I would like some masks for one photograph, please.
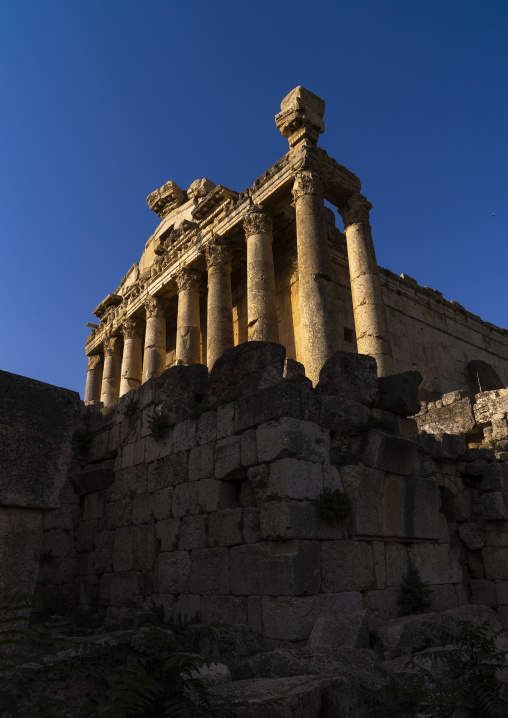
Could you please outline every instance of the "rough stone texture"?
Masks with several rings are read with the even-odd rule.
[[[288,418],[283,418],[276,422],[269,422],[258,427],[256,433],[258,458],[260,462],[268,462],[285,457],[289,457],[323,463],[327,461],[329,456],[329,440],[326,432],[314,423]]]
[[[63,487],[72,452],[71,441],[76,428],[79,414],[79,397],[77,393],[0,370],[0,464],[2,468],[0,484],[0,504],[32,508],[49,508],[58,506],[60,493]]]
[[[213,366],[206,391],[206,405],[215,407],[235,391],[236,397],[250,395],[260,389],[265,389],[279,384],[283,378],[285,350],[281,345],[270,342],[263,342],[251,341],[226,350]]]
[[[318,618],[311,633],[307,644],[309,649],[316,648],[328,648],[334,651],[338,649],[345,648],[370,649],[369,630],[366,611],[358,611],[331,618],[324,616]]]
[[[391,411],[402,416],[411,416],[420,412],[421,406],[418,396],[419,387],[422,381],[422,375],[417,371],[407,371],[402,373],[388,376],[379,377],[379,392],[378,407],[384,410]]]
[[[378,390],[377,367],[376,361],[370,356],[340,351],[332,355],[322,367],[319,377],[319,382],[316,387],[316,393],[320,394],[336,396],[342,399],[356,402],[370,407],[375,405],[378,399]]]
[[[417,445],[414,441],[386,433],[377,429],[370,429],[367,435],[366,444],[362,456],[363,460],[366,465],[380,470],[408,476],[412,471],[416,455]]]

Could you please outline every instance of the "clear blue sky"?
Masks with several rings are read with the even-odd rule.
[[[371,217],[378,262],[399,274],[405,272],[495,324],[508,326],[506,287],[508,215],[508,3],[504,0],[366,0],[222,2],[155,0],[0,0],[0,140],[1,308],[0,368],[83,392],[86,364],[84,345],[93,308],[110,292],[141,253],[158,220],[145,203],[146,194],[170,179],[186,189],[194,179],[206,177],[241,191],[287,151],[288,145],[275,128],[274,117],[284,96],[300,83],[326,100],[326,131],[319,144],[362,179],[363,191],[374,204]]]

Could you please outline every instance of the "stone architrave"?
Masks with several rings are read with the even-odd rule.
[[[371,355],[376,359],[378,366],[378,376],[385,376],[393,374],[395,370],[381,283],[379,277],[369,218],[372,205],[360,192],[348,197],[347,206],[338,208],[344,222],[347,246],[355,327],[358,353]]]
[[[200,363],[201,348],[200,315],[199,302],[201,279],[201,274],[198,270],[191,268],[183,268],[176,277],[178,289],[178,304],[176,350],[176,358],[178,362],[186,365]]]
[[[154,296],[149,296],[145,302],[146,318],[146,325],[143,366],[143,383],[160,375],[166,369],[166,320],[164,312],[165,307],[162,299]]]
[[[205,248],[208,274],[207,323],[207,364],[210,371],[216,360],[223,354],[226,349],[234,346],[233,316],[232,309],[231,276],[231,255],[224,242],[217,238]]]
[[[116,336],[108,336],[104,342],[104,364],[101,393],[101,401],[107,406],[115,402],[119,397],[122,357],[122,342],[120,337]]]
[[[328,246],[327,234],[324,221],[324,202],[321,183],[321,175],[317,170],[297,172],[292,192],[296,210],[297,247],[299,284],[300,342],[302,359],[307,375],[315,386],[319,380],[319,373],[324,364],[338,349],[337,324],[335,318],[333,286],[331,276],[331,265]]]
[[[86,384],[84,398],[85,403],[100,401],[103,370],[103,364],[102,357],[98,354],[88,356],[88,362]]]
[[[248,323],[248,340],[278,342],[279,338],[274,265],[272,247],[272,222],[270,216],[262,206],[255,205],[245,217],[243,223],[247,245],[247,301]]]
[[[138,388],[141,384],[142,378],[143,343],[139,323],[135,318],[129,317],[124,320],[122,328],[124,339],[121,379],[119,395],[122,396],[132,389]]]

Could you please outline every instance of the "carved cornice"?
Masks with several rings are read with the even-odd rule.
[[[324,123],[323,119],[326,102],[300,85],[287,95],[281,103],[281,112],[275,116],[276,124],[281,134],[289,139],[290,146],[294,147],[304,140],[316,145],[319,135],[324,132]]]
[[[139,336],[141,328],[138,320],[132,317],[129,317],[124,320],[121,330],[122,328],[124,339],[131,338],[135,336]]]
[[[347,206],[343,207],[339,207],[339,212],[343,219],[345,229],[346,228],[355,223],[365,223],[369,224],[370,216],[370,211],[372,208],[372,204],[365,196],[360,193],[356,193],[349,196],[347,200]]]
[[[316,170],[312,171],[300,171],[296,173],[295,180],[292,190],[293,199],[295,202],[303,196],[315,194],[322,197],[322,176],[320,172]]]
[[[159,217],[163,218],[175,209],[184,203],[184,194],[180,187],[175,182],[169,181],[160,188],[155,190],[147,196],[147,202],[151,210],[155,212]]]
[[[88,357],[88,362],[87,371],[92,371],[98,368],[102,363],[102,359],[100,355],[98,354],[93,354]]]
[[[122,342],[119,336],[110,336],[105,336],[104,343],[104,352],[105,356],[110,356],[117,355],[120,353],[122,346]]]
[[[218,266],[222,267],[227,266],[231,267],[232,259],[231,254],[224,241],[218,237],[214,237],[212,241],[205,247],[205,253],[207,270],[214,266]]]
[[[163,314],[164,310],[164,302],[160,297],[150,296],[145,300],[145,304],[146,314],[147,318],[151,318]]]
[[[201,283],[201,274],[198,270],[191,268],[184,268],[176,275],[176,280],[179,292],[181,291],[190,290],[199,291]]]
[[[248,237],[253,234],[264,233],[271,234],[272,232],[273,224],[271,216],[263,207],[256,205],[247,213],[243,220],[243,226],[246,237]]]

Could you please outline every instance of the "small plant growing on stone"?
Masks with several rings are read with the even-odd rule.
[[[490,448],[494,448],[493,449],[497,448],[499,441],[499,439],[497,439],[493,438],[495,439],[490,439],[488,443]]]
[[[325,488],[318,498],[312,501],[313,505],[317,508],[318,513],[321,518],[328,523],[338,523],[348,516],[350,509],[350,501],[349,497],[338,489],[333,491],[329,488]]]
[[[423,613],[430,607],[432,590],[428,584],[421,579],[418,569],[414,568],[408,572],[402,581],[400,588],[400,593],[397,601],[400,616],[404,616]]]
[[[158,410],[155,410],[152,416],[148,418],[147,422],[151,435],[157,443],[165,438],[171,427],[171,424],[169,418],[162,408]]]
[[[86,458],[90,451],[92,442],[93,434],[87,429],[80,430],[75,431],[72,439],[72,443],[75,455],[80,458]]]
[[[132,418],[137,412],[139,407],[139,403],[137,398],[131,398],[125,404],[123,414],[124,418],[128,419],[128,420]]]

